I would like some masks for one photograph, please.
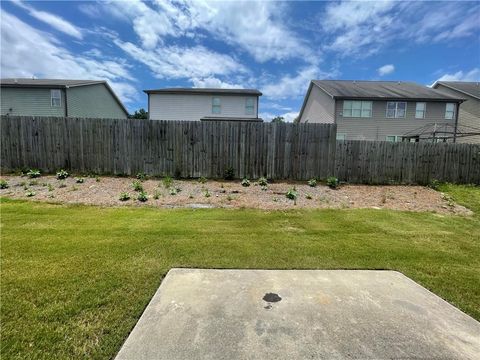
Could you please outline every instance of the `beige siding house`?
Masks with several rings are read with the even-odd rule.
[[[337,140],[417,141],[421,140],[440,141],[453,141],[453,133],[456,124],[458,108],[464,99],[460,96],[448,95],[418,84],[406,82],[364,81],[313,80],[310,84],[299,115],[299,122],[304,123],[337,123]]]
[[[258,104],[259,98],[262,94],[258,90],[252,89],[222,89],[200,88],[167,88],[169,89],[144,90],[148,96],[148,109],[149,119],[154,120],[206,121],[226,121],[230,120],[239,121],[262,121],[258,116]]]
[[[35,79],[1,79],[0,103],[1,115],[28,116],[78,117],[87,118],[116,118],[127,119],[128,111],[110,87],[106,81],[88,80]]]
[[[433,88],[452,96],[458,96],[463,97],[467,100],[461,104],[458,118],[457,141],[463,143],[480,143],[480,82],[438,81],[433,86]]]

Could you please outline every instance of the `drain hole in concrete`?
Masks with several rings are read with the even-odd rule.
[[[266,293],[263,298],[264,301],[269,302],[278,302],[282,300],[282,299],[278,294],[272,293]]]

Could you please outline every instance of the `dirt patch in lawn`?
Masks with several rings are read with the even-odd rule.
[[[26,177],[5,175],[1,177],[8,182],[9,188],[0,190],[1,196],[42,201],[76,204],[85,204],[107,206],[143,206],[203,208],[214,207],[237,208],[255,208],[269,210],[279,210],[305,208],[366,208],[417,211],[431,211],[447,214],[472,215],[471,211],[455,203],[446,195],[428,188],[417,186],[390,186],[344,185],[335,190],[323,185],[312,187],[300,182],[275,182],[263,187],[252,181],[249,187],[243,187],[239,181],[219,181],[209,180],[203,183],[197,180],[173,180],[170,186],[160,179],[142,181],[141,185],[147,194],[147,202],[137,200],[139,192],[134,190],[132,184],[137,179],[116,177],[83,178],[84,183],[77,183],[75,178],[71,177],[64,180],[58,180],[53,176],[42,176],[36,179],[30,179]],[[296,201],[287,198],[285,193],[295,187],[297,195]],[[120,194],[124,192],[129,193],[131,198],[126,201],[119,200]]]

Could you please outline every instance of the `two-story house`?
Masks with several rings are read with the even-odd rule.
[[[148,96],[148,109],[149,119],[154,120],[208,121],[263,121],[258,116],[258,111],[259,97],[263,94],[255,89],[224,89],[202,88],[163,88],[165,89],[147,90],[143,90]]]
[[[464,100],[462,96],[449,95],[427,87],[410,82],[386,81],[313,80],[310,84],[299,115],[299,122],[304,123],[337,123],[337,140],[359,140],[398,141],[406,140],[411,141],[425,140],[436,141],[454,141],[454,133],[458,118],[458,110],[460,105]]]
[[[12,78],[0,80],[1,115],[28,116],[69,117],[96,118],[112,118],[127,119],[128,111],[106,81],[98,80],[77,80]]]
[[[437,81],[433,86],[433,88],[452,96],[463,97],[467,100],[461,105],[458,116],[457,141],[463,143],[480,143],[480,82],[441,81]]]

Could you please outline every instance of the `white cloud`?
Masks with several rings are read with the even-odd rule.
[[[45,11],[41,11],[37,10],[31,6],[27,5],[21,1],[13,1],[13,3],[20,7],[24,9],[33,17],[68,35],[82,40],[83,36],[79,29],[69,22],[58,16]]]
[[[451,74],[445,74],[440,77],[437,81],[462,81],[473,82],[480,81],[480,68],[475,68],[467,72],[461,71]]]
[[[225,75],[247,71],[245,67],[228,55],[223,54],[211,51],[202,46],[197,46],[189,48],[176,46],[159,47],[155,50],[147,51],[129,42],[123,42],[117,39],[115,42],[118,46],[137,60],[147,65],[152,71],[157,78],[186,78],[193,79],[208,78],[217,75]]]
[[[480,29],[480,23],[478,19],[480,5],[469,2],[437,2],[433,5],[427,2],[381,1],[382,2],[365,1],[347,2],[331,3],[321,15],[323,32],[330,37],[329,43],[325,48],[339,53],[344,56],[369,56],[376,53],[383,47],[387,47],[394,41],[406,40],[404,47],[411,43],[444,42],[475,35]]]
[[[193,84],[194,87],[203,88],[226,88],[228,89],[243,88],[244,86],[240,84],[237,84],[226,82],[214,77],[209,77],[205,78],[192,78],[191,80]]]
[[[106,79],[115,90],[120,98],[126,102],[132,101],[139,95],[134,86],[130,82],[135,80],[128,71],[129,66],[124,60],[116,59],[106,59],[100,60],[84,55],[73,54],[61,46],[59,41],[50,34],[39,31],[3,10],[1,14],[1,77],[30,77],[82,79]]]
[[[203,31],[208,32],[210,36],[250,54],[257,62],[265,62],[271,60],[280,61],[293,58],[303,58],[310,62],[315,62],[316,58],[306,42],[285,26],[286,22],[283,17],[286,11],[286,5],[278,2],[245,2],[241,1],[213,2],[187,0],[180,2],[158,0],[151,6],[139,1],[127,2],[113,2],[111,6],[113,11],[122,11],[132,18],[133,27],[142,44],[145,49],[153,49],[163,44],[165,38],[196,37]]]
[[[386,64],[388,65],[381,66],[381,67],[377,69],[379,76],[382,76],[390,74],[394,72],[395,70],[395,66],[392,64]]]

